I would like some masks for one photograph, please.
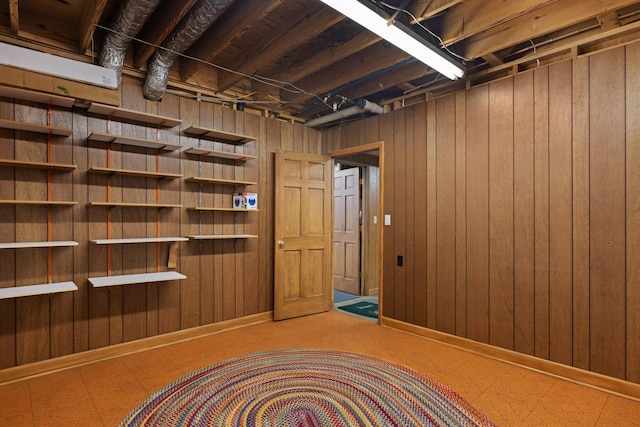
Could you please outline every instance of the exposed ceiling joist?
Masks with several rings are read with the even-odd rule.
[[[462,0],[416,0],[410,8],[410,12],[420,21],[427,19],[440,13],[462,2]]]
[[[90,47],[96,29],[95,25],[98,24],[106,6],[108,0],[97,0],[95,1],[88,1],[84,2],[81,18],[78,27],[78,53],[84,54]]]

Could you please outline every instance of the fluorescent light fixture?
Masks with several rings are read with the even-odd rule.
[[[376,34],[450,79],[455,80],[464,76],[464,71],[463,67],[444,55],[440,50],[422,40],[410,30],[399,24],[391,24],[379,13],[370,7],[356,0],[321,0],[322,2]]]

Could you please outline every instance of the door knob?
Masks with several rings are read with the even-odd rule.
[[[281,240],[278,240],[277,243],[279,247],[283,247],[285,245],[285,241]]]

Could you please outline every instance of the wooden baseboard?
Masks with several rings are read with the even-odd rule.
[[[508,350],[445,333],[385,317],[380,317],[380,325],[411,333],[431,340],[481,355],[503,362],[549,375],[637,401],[640,401],[640,384],[630,382],[539,358]]]
[[[151,349],[169,345],[251,325],[273,321],[273,311],[262,313],[222,322],[169,333],[139,340],[96,349],[57,358],[0,370],[0,386],[25,379],[95,362],[114,358]]]

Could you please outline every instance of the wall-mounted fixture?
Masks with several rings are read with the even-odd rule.
[[[376,10],[367,0],[363,3],[357,0],[321,0],[321,1],[374,33],[450,79],[454,80],[464,76],[464,68],[455,61],[444,54],[436,47],[421,38],[411,30],[400,23],[391,23],[388,17],[383,16],[384,12]]]

